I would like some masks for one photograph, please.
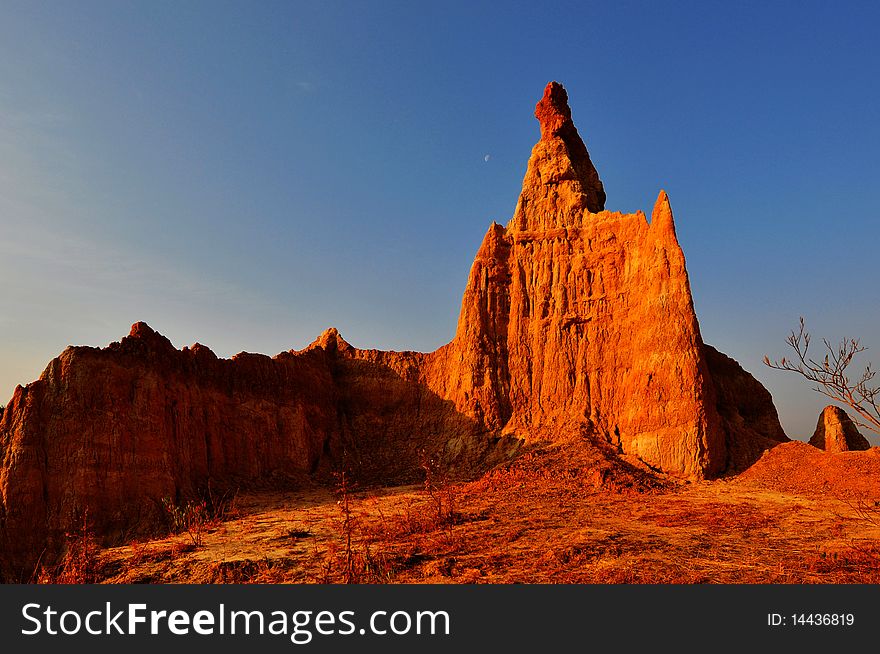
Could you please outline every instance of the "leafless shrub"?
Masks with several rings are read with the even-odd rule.
[[[231,490],[220,493],[216,492],[209,483],[196,499],[176,503],[169,497],[162,498],[161,503],[169,524],[172,533],[187,533],[194,547],[199,548],[204,545],[204,534],[211,528],[215,527],[224,520],[237,514],[236,504],[237,492]]]
[[[423,450],[420,465],[425,474],[424,485],[424,491],[429,498],[433,508],[434,521],[433,528],[445,527],[450,528],[460,520],[461,516],[457,509],[458,501],[458,489],[450,480],[447,473],[441,471],[436,461],[426,455]]]
[[[163,498],[162,503],[170,522],[172,533],[187,533],[194,547],[202,547],[204,543],[204,534],[208,527],[210,520],[206,501],[202,500],[192,501],[187,501],[181,504],[176,504],[168,498]]]
[[[37,571],[35,581],[42,584],[89,584],[97,582],[99,578],[99,558],[100,546],[89,524],[87,508],[83,512],[76,529],[65,534],[65,544],[64,553],[57,565],[42,567]]]
[[[384,553],[374,551],[370,546],[369,540],[363,536],[360,520],[353,510],[352,501],[352,485],[348,476],[344,471],[337,475],[337,505],[340,511],[338,543],[331,543],[324,552],[317,579],[318,583],[343,583],[347,584],[370,583],[388,583],[393,577],[393,570],[390,560]]]
[[[206,511],[209,519],[212,523],[218,523],[224,520],[235,517],[240,514],[237,506],[238,494],[237,489],[229,489],[219,492],[214,489],[209,481],[206,487],[199,494],[200,499],[204,502]]]

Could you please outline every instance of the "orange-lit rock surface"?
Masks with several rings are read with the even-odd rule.
[[[331,468],[346,467],[365,482],[392,483],[414,479],[425,456],[467,475],[513,456],[521,443],[564,440],[582,435],[605,440],[617,450],[671,475],[696,479],[743,469],[784,437],[769,393],[734,361],[703,344],[668,196],[661,190],[651,216],[606,211],[604,186],[572,121],[564,88],[551,82],[536,109],[542,135],[532,152],[514,216],[506,227],[492,223],[478,251],[464,293],[457,331],[451,343],[430,354],[355,349],[331,328],[306,349],[269,356],[243,353],[224,361],[200,344],[180,351],[142,322],[134,325],[129,336],[107,348],[71,347],[51,362],[39,380],[17,390],[0,419],[0,527],[6,576],[25,578],[45,549],[49,557],[66,531],[87,511],[92,528],[112,541],[156,520],[163,498],[179,501],[204,489],[259,484],[295,484],[307,479],[326,479]]]
[[[734,361],[703,345],[693,305],[683,253],[678,243],[668,196],[661,190],[649,223],[644,215],[603,211],[605,192],[573,123],[563,87],[551,82],[535,111],[541,125],[541,139],[532,151],[516,211],[507,228],[492,224],[478,253],[465,291],[456,339],[429,358],[430,380],[441,396],[452,398],[461,410],[490,426],[526,439],[554,439],[584,428],[598,433],[626,453],[636,455],[648,465],[677,476],[699,478],[741,468],[755,460],[766,447],[785,439],[769,393]]]
[[[859,431],[844,409],[830,404],[824,408],[819,417],[816,429],[809,442],[810,445],[829,452],[841,452],[855,450],[866,450],[870,448],[870,444]]]
[[[61,546],[66,532],[81,525],[86,511],[89,527],[109,542],[136,535],[163,517],[163,500],[176,503],[202,495],[209,488],[217,495],[233,488],[301,486],[310,479],[332,483],[331,468],[344,466],[364,482],[398,483],[418,480],[423,460],[435,460],[464,473],[473,473],[511,456],[519,441],[494,435],[419,382],[423,354],[355,350],[330,329],[305,350],[269,356],[243,353],[225,361],[200,344],[179,350],[144,323],[136,323],[128,336],[106,348],[70,347],[48,365],[40,379],[16,390],[0,420],[0,561],[9,577],[26,580],[41,555],[49,556]]]

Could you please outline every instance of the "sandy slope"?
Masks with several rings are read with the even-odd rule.
[[[236,515],[210,528],[199,548],[184,534],[102,551],[100,567],[102,580],[115,582],[342,582],[347,578],[363,582],[509,583],[526,582],[771,583],[879,582],[880,578],[880,492],[853,471],[855,456],[846,461],[853,484],[838,476],[835,486],[817,494],[813,472],[800,480],[790,472],[786,447],[802,458],[815,456],[800,444],[782,445],[739,479],[686,483],[662,479],[591,448],[570,444],[537,451],[472,483],[445,483],[436,479],[431,494],[418,485],[350,493],[350,529],[343,527],[344,509],[339,497],[326,490],[248,495],[237,498]],[[861,456],[872,467],[877,453]],[[829,470],[840,463],[829,459],[823,463]],[[353,538],[350,551],[344,546],[349,532]]]

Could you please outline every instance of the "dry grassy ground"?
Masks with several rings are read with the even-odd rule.
[[[204,533],[176,535],[96,552],[94,578],[108,582],[218,582],[571,583],[880,583],[880,493],[868,492],[878,484],[860,482],[852,493],[803,491],[778,491],[769,472],[710,482],[684,483],[661,479],[599,451],[573,444],[537,451],[469,483],[450,483],[431,475],[426,485],[372,490],[346,489],[341,493],[319,488],[290,493],[241,494],[226,519],[203,525]]]

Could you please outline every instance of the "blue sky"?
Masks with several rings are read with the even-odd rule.
[[[271,353],[304,346],[331,324],[357,347],[432,350],[452,338],[469,265],[490,221],[506,222],[512,214],[531,146],[539,135],[532,111],[548,80],[566,84],[577,124],[605,184],[610,210],[649,211],[659,188],[669,191],[705,340],[737,359],[771,389],[789,435],[808,438],[824,401],[803,383],[760,365],[763,354],[784,355],[784,338],[802,314],[817,336],[860,335],[880,364],[880,326],[875,279],[880,207],[880,49],[876,47],[877,3],[743,2],[472,3],[122,2],[3,2],[0,6],[0,280],[0,397],[9,398],[15,385],[33,380],[67,344],[104,345],[125,335],[131,323],[143,319],[181,346],[200,341],[225,357],[241,350]]]

